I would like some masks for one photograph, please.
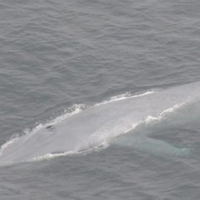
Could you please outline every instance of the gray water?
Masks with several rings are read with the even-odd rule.
[[[114,96],[127,93],[136,94],[145,92],[154,89],[163,89],[200,80],[200,69],[199,65],[200,57],[200,3],[196,0],[187,1],[181,0],[166,1],[150,0],[121,1],[115,0],[90,1],[72,0],[65,1],[61,0],[38,1],[2,0],[0,6],[0,145],[4,144],[17,134],[22,135],[40,124],[64,115],[76,104],[83,104],[87,107],[100,103]],[[189,110],[182,115],[179,121],[169,117],[166,121],[146,126],[134,132],[145,134],[149,137],[166,141],[176,146],[192,148],[192,154],[184,157],[175,156],[165,157],[152,154],[147,151],[130,148],[130,144],[122,146],[111,145],[104,149],[74,156],[63,156],[48,160],[26,163],[20,163],[0,168],[0,200],[72,199],[77,200],[88,199],[95,200],[104,199],[171,200],[195,200],[200,198],[200,160],[198,147],[200,142],[198,117],[200,113],[198,102],[192,110],[198,110],[195,115]],[[134,133],[123,137],[134,139]]]

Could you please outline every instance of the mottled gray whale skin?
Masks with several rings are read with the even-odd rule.
[[[197,82],[158,91],[147,95],[129,98],[121,100],[110,102],[89,108],[56,124],[45,126],[36,132],[25,135],[6,147],[3,151],[0,157],[0,164],[9,163],[17,163],[30,160],[40,156],[51,153],[76,151],[80,151],[92,138],[100,141],[108,137],[114,137],[129,130],[136,125],[148,117],[148,116],[157,117],[164,111],[177,105],[183,104],[191,101],[200,99],[200,82]],[[152,145],[152,138],[150,142]]]

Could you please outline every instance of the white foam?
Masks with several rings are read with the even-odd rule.
[[[144,121],[146,124],[149,124],[156,121],[160,121],[162,120],[172,113],[173,113],[180,109],[189,102],[184,102],[186,103],[178,104],[172,107],[167,109],[160,113],[158,117],[149,116],[148,115]]]
[[[45,160],[50,160],[54,158],[65,156],[75,155],[79,152],[71,151],[67,151],[69,152],[59,153],[51,154],[51,153],[43,155],[44,156],[39,156],[31,159],[27,161],[29,162],[33,162]]]
[[[52,153],[46,154],[42,156],[35,157],[25,162],[34,162],[46,160],[50,160],[58,157],[71,156],[81,155],[85,155],[92,152],[97,152],[107,148],[109,145],[109,144],[106,140],[101,142],[97,143],[99,144],[95,143],[95,144],[91,141],[89,141],[87,146],[83,146],[76,149],[78,150],[73,151],[69,151],[61,153]]]
[[[81,112],[87,108],[89,107],[84,104],[74,104],[74,105],[65,110],[63,115],[57,117],[53,119],[49,122],[44,125],[47,125],[52,124],[56,124],[64,120],[77,114]]]
[[[20,138],[16,136],[16,137],[9,140],[1,146],[0,153],[1,156],[4,150],[5,149],[10,145],[15,142],[15,141],[19,139]]]
[[[132,94],[128,92],[126,92],[126,93],[114,96],[102,102],[96,104],[93,106],[97,106],[105,104],[110,103],[117,101],[125,100],[128,99],[135,98],[151,94],[155,92],[156,91],[157,91],[156,89],[152,89],[152,90],[147,91],[143,93],[137,94]]]

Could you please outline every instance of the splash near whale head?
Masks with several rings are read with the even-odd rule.
[[[143,123],[147,124],[156,121],[161,121],[166,115],[170,115],[190,105],[199,105],[200,97],[200,82],[197,82],[162,90],[148,92],[141,95],[125,95],[110,99],[110,100],[82,110],[81,107],[77,107],[74,112],[64,117],[60,117],[49,124],[39,126],[32,131],[22,136],[9,141],[1,146],[0,165],[17,163],[37,160],[71,154],[75,154],[101,146],[108,146],[113,139],[118,137],[129,132],[134,132],[134,130],[138,125]],[[167,154],[173,154],[178,155],[186,152],[186,148],[177,148],[168,143],[150,138],[146,135],[145,137],[140,137],[135,144],[133,140],[132,144],[124,142],[123,145],[133,145],[134,148],[141,149],[148,152],[150,147],[153,153],[157,151]]]

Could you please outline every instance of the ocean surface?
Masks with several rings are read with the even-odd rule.
[[[107,124],[106,135],[106,145],[98,144],[88,147],[89,151],[57,154],[49,156],[44,155],[42,159],[26,162],[15,163],[8,165],[0,165],[0,200],[119,200],[196,200],[200,198],[200,99],[188,106],[184,105],[180,108],[170,107],[166,110],[160,110],[160,116],[145,116],[149,93],[156,92],[159,100],[155,104],[164,106],[166,100],[161,91],[176,87],[178,92],[187,95],[192,86],[188,90],[180,89],[184,85],[200,81],[200,2],[196,0],[170,0],[166,1],[160,0],[66,0],[47,0],[43,1],[33,0],[1,0],[0,5],[0,143],[2,156],[4,149],[9,148],[9,142],[16,138],[20,140],[24,135],[29,136],[39,127],[41,128],[53,121],[54,125],[69,119],[72,114],[79,115],[104,104],[112,105],[117,101],[122,102],[130,97],[141,98],[139,116],[143,116],[137,126],[128,131],[121,130],[118,124]],[[167,144],[172,148],[191,150],[184,155],[176,153],[170,153]],[[140,134],[144,136],[138,145],[134,145],[135,137]],[[85,122],[78,121],[76,127],[86,124],[89,119],[84,118]],[[84,140],[85,132],[73,133]],[[63,140],[71,141],[66,132]],[[134,114],[137,105],[128,111]],[[105,117],[113,111],[108,109],[105,113]],[[37,146],[35,142],[36,147],[32,147],[32,151],[37,151]],[[176,99],[172,93],[172,98],[176,105]],[[113,137],[113,130],[119,134]],[[149,108],[153,101],[149,98]],[[143,99],[145,95],[145,105],[143,108]],[[109,130],[111,125],[116,128]],[[49,145],[48,140],[44,146]]]

